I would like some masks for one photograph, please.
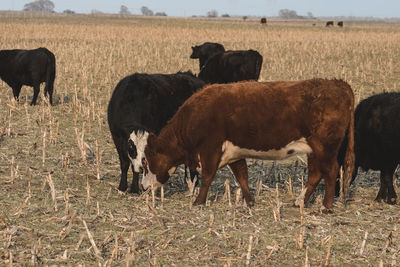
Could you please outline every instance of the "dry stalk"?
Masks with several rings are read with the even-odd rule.
[[[297,238],[297,244],[299,249],[301,249],[303,248],[305,233],[304,216],[304,200],[301,200],[299,204],[300,212],[300,233],[298,237]]]
[[[241,195],[241,190],[239,187],[237,190],[236,188],[235,197],[235,205],[237,206],[241,204],[241,200],[240,202],[241,198],[240,199]]]
[[[65,227],[60,231],[59,236],[61,240],[62,240],[69,235],[70,231],[72,227],[73,222],[76,216],[77,212],[78,211],[74,210],[68,223],[67,227]]]
[[[86,190],[87,192],[86,205],[89,205],[90,203],[90,197],[91,199],[90,194],[90,187],[89,180],[87,177],[87,184],[86,188],[88,190]]]
[[[388,247],[392,244],[393,234],[393,232],[391,231],[388,236],[385,242],[385,244],[382,250],[382,253],[380,254],[383,254],[389,251],[387,251]]]
[[[54,139],[53,143],[56,144],[58,142],[59,130],[59,122],[57,119],[56,124],[56,129],[54,137]]]
[[[28,202],[31,197],[32,196],[28,196],[25,200],[21,205],[19,209],[18,210],[14,215],[15,216],[18,218],[19,218],[24,208]]]
[[[253,237],[254,236],[250,235],[249,240],[249,244],[246,257],[246,266],[249,266],[250,264],[251,254],[253,242]]]
[[[288,194],[291,196],[293,196],[293,193],[292,180],[291,176],[289,176],[288,185]]]
[[[151,186],[152,202],[152,206],[154,209],[155,205],[155,190],[153,184]]]
[[[118,241],[118,237],[115,233],[114,238],[114,249],[113,249],[110,261],[111,261],[111,263],[114,258],[117,259],[118,259],[119,255],[119,248]]]
[[[329,262],[331,253],[331,249],[333,240],[333,236],[329,236],[328,243],[326,250],[326,253],[325,262],[323,266],[329,266]]]
[[[229,205],[231,208],[232,204],[231,199],[231,195],[230,184],[228,179],[226,179],[225,182],[225,190],[224,199],[228,200]]]
[[[64,194],[65,210],[65,215],[68,215],[69,213],[69,197],[68,190],[67,188]]]
[[[360,249],[360,253],[359,251],[360,256],[363,254],[365,247],[368,235],[368,231],[365,231],[364,239],[363,239]]]
[[[149,209],[152,213],[154,217],[155,217],[158,223],[163,229],[167,230],[168,228],[165,223],[162,219],[162,218],[159,217],[156,211],[152,206],[148,205],[147,205]]]
[[[343,168],[341,167],[339,172],[340,176],[340,198],[342,203],[345,204],[346,204],[346,197],[343,190],[344,190],[344,186],[343,182],[344,184]]]
[[[99,203],[100,202],[96,201],[97,212],[97,216],[100,216],[100,212]]]
[[[255,195],[257,198],[260,194],[262,190],[262,180],[260,179],[258,179],[256,187],[256,191]]]
[[[49,185],[51,191],[52,201],[53,199],[54,211],[56,211],[57,213],[58,209],[56,199],[56,195],[55,188],[51,174],[49,173],[47,177],[47,182]]]
[[[306,246],[305,258],[305,262],[304,266],[306,267],[310,267],[308,256],[308,246]]]
[[[165,207],[164,206],[164,188],[162,184],[161,189],[161,208]]]
[[[8,137],[11,136],[11,122],[12,114],[12,110],[10,109],[9,111],[8,122],[7,135]]]
[[[28,167],[27,166],[26,173],[28,184],[28,195],[30,198],[31,194],[31,169]]]
[[[86,166],[87,164],[87,158],[86,151],[84,143],[84,130],[85,124],[83,124],[82,129],[81,135],[80,133],[79,135],[77,128],[75,128],[75,132],[77,140],[78,147],[80,151],[83,164]]]
[[[95,143],[96,149],[95,147],[96,151],[96,166],[97,176],[97,180],[100,180],[100,158],[99,147],[97,139],[96,139]]]
[[[85,236],[83,233],[80,235],[80,238],[76,246],[75,247],[75,251],[78,251],[80,247],[81,243],[82,243]]]
[[[43,133],[43,140],[42,155],[42,167],[46,166],[45,165],[46,149],[46,132],[48,131],[44,130]]]
[[[197,177],[196,176],[192,182],[190,178],[186,178],[186,182],[188,186],[188,191],[189,191],[187,195],[185,196],[193,196],[194,194],[195,186],[197,181]]]
[[[81,219],[84,226],[86,230],[87,234],[88,237],[94,251],[96,256],[97,257],[101,260],[103,260],[103,259],[99,250],[97,247],[92,235],[90,232],[86,223],[85,220]]]
[[[15,160],[14,156],[12,156],[10,166],[10,181],[12,185],[14,183],[15,175]]]
[[[273,213],[275,221],[280,221],[281,217],[280,215],[281,213],[280,211],[282,204],[279,199],[279,191],[278,184],[276,184],[276,193],[275,204],[276,205],[272,204]]]

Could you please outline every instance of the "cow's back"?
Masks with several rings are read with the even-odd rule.
[[[201,88],[204,84],[202,81],[191,75],[181,73],[168,75],[158,74],[137,74],[139,73],[123,78],[116,87],[109,102],[108,111],[108,118],[111,131],[116,127],[121,127],[133,130],[140,129],[158,133],[160,130],[173,115],[181,104],[197,90]]]
[[[208,86],[188,99],[170,122],[176,126],[175,131],[181,142],[188,149],[196,147],[207,139],[219,144],[227,140],[238,146],[252,149],[265,151],[282,147],[292,141],[315,134],[319,129],[320,120],[332,121],[333,129],[339,120],[350,121],[350,115],[348,111],[354,102],[353,93],[347,83],[337,80],[328,80],[314,79],[300,82],[268,82],[264,83],[252,82],[244,82],[221,85],[212,85]],[[190,122],[190,127],[183,126]],[[343,113],[337,113],[339,109]]]
[[[356,164],[366,170],[370,169],[379,170],[386,165],[396,162],[400,162],[400,130],[400,93],[385,93],[372,96],[360,102],[355,111],[355,144]]]

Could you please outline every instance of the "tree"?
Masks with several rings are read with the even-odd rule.
[[[215,10],[211,10],[207,12],[207,17],[218,17],[218,12]]]
[[[127,15],[131,14],[131,13],[128,8],[129,7],[124,6],[126,5],[121,5],[119,13],[121,15]]]
[[[287,9],[281,9],[279,12],[279,17],[287,19],[301,18],[302,17],[298,16],[296,11]]]
[[[65,14],[75,14],[75,11],[68,9],[67,9],[62,12]]]
[[[35,0],[35,1],[28,3],[24,5],[24,11],[28,11],[45,12],[53,12],[55,6],[53,2],[49,0]]]
[[[222,14],[221,17],[225,17],[226,18],[231,16],[228,14]]]
[[[154,14],[152,10],[151,10],[147,7],[146,6],[142,6],[141,9],[142,14],[146,16],[153,16],[153,14]]]
[[[307,17],[311,19],[314,19],[315,18],[312,13],[313,12],[307,12]]]
[[[155,16],[166,16],[168,15],[164,12],[157,12],[156,11]]]

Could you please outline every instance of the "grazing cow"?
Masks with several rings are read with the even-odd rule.
[[[343,27],[343,21],[339,21],[338,23],[337,21],[337,25],[340,27]]]
[[[139,189],[138,182],[141,165],[135,158],[142,155],[144,148],[140,143],[140,139],[147,135],[149,131],[157,134],[178,109],[180,105],[196,91],[204,86],[204,82],[197,78],[190,72],[179,73],[167,75],[161,74],[134,74],[126,77],[119,82],[113,93],[108,106],[108,120],[110,131],[120,159],[121,175],[120,183],[118,189],[124,191],[128,189],[127,174],[130,164],[133,163],[133,180],[129,191],[133,193],[138,193]]]
[[[190,57],[190,58],[194,59],[198,58],[199,60],[199,69],[201,70],[205,64],[208,59],[215,54],[225,52],[224,46],[218,43],[216,43],[206,42],[201,45],[192,47],[192,53]]]
[[[322,177],[325,181],[325,194],[322,211],[326,212],[332,209],[335,187],[336,175],[338,170],[337,155],[340,146],[345,137],[346,130],[350,131],[345,163],[345,172],[346,182],[350,180],[354,165],[353,141],[354,97],[352,90],[348,84],[340,80],[313,79],[304,81],[276,82],[246,82],[210,85],[195,94],[187,100],[157,136],[153,134],[148,134],[143,161],[144,173],[142,184],[144,190],[152,185],[158,186],[165,183],[178,165],[184,163],[190,166],[201,168],[202,177],[200,192],[194,204],[205,204],[208,189],[218,168],[228,164],[241,187],[245,200],[249,206],[253,205],[253,198],[249,190],[246,158],[267,159],[282,159],[300,154],[308,154],[308,182],[295,204],[307,201]]]
[[[36,105],[37,98],[40,90],[40,84],[44,81],[46,84],[44,91],[45,96],[49,95],[49,101],[51,105],[52,103],[53,88],[56,71],[56,63],[54,54],[44,47],[32,50],[0,50],[0,78],[12,88],[14,98],[18,101],[21,88],[24,85],[32,86],[34,89],[34,93],[31,105]]]
[[[332,21],[327,21],[326,23],[326,27],[333,26],[334,26],[334,22]]]
[[[393,186],[393,176],[396,168],[400,161],[400,116],[400,93],[383,93],[372,96],[360,102],[355,111],[355,127],[354,141],[355,167],[352,182],[355,178],[359,167],[366,171],[371,170],[380,170],[380,188],[375,200],[379,201],[383,200],[389,204],[396,204],[397,196]],[[339,155],[339,164],[343,163],[343,157],[346,147],[342,145]],[[339,181],[336,188],[336,196],[339,192]]]
[[[263,58],[257,51],[251,50],[245,51],[228,51],[216,54],[209,59],[199,73],[198,77],[207,83],[228,83],[240,81],[253,80],[258,80],[262,65]]]
[[[267,24],[267,21],[265,17],[263,17],[262,19],[261,17],[260,23],[263,24]]]

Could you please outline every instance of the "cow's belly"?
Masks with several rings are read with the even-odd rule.
[[[274,149],[266,151],[259,151],[250,149],[242,148],[233,144],[229,141],[224,141],[222,148],[223,154],[220,161],[219,168],[227,164],[232,163],[238,160],[246,158],[250,158],[266,160],[280,160],[288,158],[296,155],[307,154],[312,152],[311,148],[304,137],[303,137],[298,140],[291,142],[284,147],[280,149],[276,150]]]

